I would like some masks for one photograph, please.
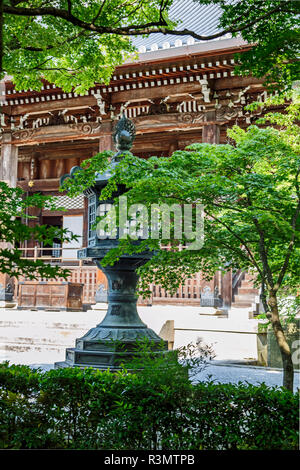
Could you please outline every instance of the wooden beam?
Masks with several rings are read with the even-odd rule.
[[[195,81],[196,82],[179,84],[148,87],[145,87],[133,90],[129,90],[116,93],[112,94],[111,100],[112,104],[121,103],[133,100],[137,101],[141,100],[147,100],[157,98],[163,98],[171,95],[173,96],[192,93],[195,91],[201,91],[201,86],[199,82]]]
[[[75,141],[70,146],[70,142],[55,142],[47,144],[43,143],[38,146],[34,145],[23,146],[19,146],[19,159],[31,159],[32,154],[38,150],[40,152],[39,159],[46,158],[50,159],[63,158],[68,158],[71,156],[82,156],[86,154],[87,158],[93,153],[97,152],[99,143],[97,136],[93,140],[92,138],[87,142],[86,140],[82,141],[79,140]]]
[[[49,126],[45,126],[35,129],[20,129],[12,133],[13,141],[15,145],[22,146],[29,145],[50,143],[54,142],[93,139],[110,132],[106,130],[108,123],[110,129],[111,124],[106,121],[106,123],[102,125],[102,123],[93,122],[73,124],[65,124]]]
[[[244,77],[232,76],[232,77],[217,79],[215,80],[214,87],[215,90],[222,90],[236,88],[242,88],[251,85],[255,85],[260,84],[263,90],[262,79],[258,79],[253,77]]]
[[[29,191],[33,192],[40,191],[57,191],[59,188],[59,178],[53,178],[51,179],[41,179],[32,181],[34,182],[34,183],[32,187],[28,187],[28,181],[19,181],[17,182],[17,186],[21,188],[25,191]]]
[[[202,93],[202,88],[199,82],[195,79],[193,82],[176,84],[171,85],[153,86],[144,87],[139,89],[116,92],[111,95],[111,104],[123,103],[128,101],[135,102],[147,100],[152,100],[156,98],[164,98],[168,96],[177,97],[175,96],[187,95],[195,93]],[[262,84],[262,80],[251,77],[229,77],[227,78],[220,78],[209,81],[210,85],[213,83],[213,89],[217,90],[237,88],[241,88],[250,85]],[[149,78],[149,79],[148,83],[156,80]]]
[[[89,106],[93,106],[97,105],[96,98],[92,96],[84,96],[58,100],[52,100],[41,102],[36,102],[28,104],[10,106],[11,115],[23,115],[28,113],[31,114],[41,114],[45,112],[63,109],[76,109],[85,108]]]
[[[68,209],[65,211],[56,211],[42,210],[42,216],[53,216],[51,217],[57,216],[76,215],[83,215],[84,211],[84,208],[79,208],[81,209]]]

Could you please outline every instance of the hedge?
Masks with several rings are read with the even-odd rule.
[[[102,372],[89,369],[62,369],[45,372],[20,366],[3,363],[0,368],[0,447],[7,449],[113,449],[175,450],[298,449],[298,396],[286,390],[246,384],[224,384],[209,382],[192,384],[180,368],[169,368],[129,374],[125,370],[119,373]]]

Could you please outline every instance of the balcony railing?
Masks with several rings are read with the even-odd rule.
[[[19,248],[23,255],[22,258],[24,259],[29,258],[35,260],[42,260],[50,264],[63,264],[72,262],[81,267],[83,263],[83,260],[78,260],[76,256],[68,256],[68,252],[73,255],[77,253],[80,248],[68,247],[44,247],[34,246],[36,247],[23,248]]]

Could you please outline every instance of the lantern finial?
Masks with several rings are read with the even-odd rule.
[[[122,117],[118,122],[115,127],[114,131],[113,138],[117,151],[113,158],[114,161],[118,161],[122,153],[129,151],[132,147],[135,136],[136,131],[135,126],[131,120],[126,117],[124,111]]]

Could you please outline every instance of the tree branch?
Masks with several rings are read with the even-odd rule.
[[[293,217],[292,219],[291,226],[293,232],[292,235],[288,248],[285,260],[282,268],[277,280],[276,285],[277,289],[280,287],[287,269],[290,257],[294,248],[295,239],[296,231],[296,225],[298,217],[300,213],[300,207],[299,188],[298,177],[300,170],[300,169],[299,169],[296,176],[296,188],[298,196],[298,204]]]
[[[142,25],[131,25],[124,27],[114,28],[103,26],[98,26],[91,23],[88,23],[76,17],[67,10],[52,7],[28,8],[4,5],[3,8],[4,13],[13,15],[26,16],[51,16],[63,19],[74,25],[83,29],[101,34],[133,35],[142,34],[153,34],[157,33],[170,34],[180,36],[189,35],[199,40],[209,40],[216,39],[225,35],[226,34],[239,32],[249,28],[264,19],[268,18],[274,13],[279,11],[290,13],[293,11],[285,9],[280,6],[275,7],[266,13],[247,23],[243,26],[233,28],[229,28],[214,34],[206,36],[200,35],[191,30],[186,29],[178,31],[165,27],[165,20],[161,17],[160,21],[147,23]]]
[[[260,272],[262,279],[264,278],[264,274],[266,275],[268,283],[273,289],[274,285],[272,273],[272,272],[268,263],[264,233],[259,223],[257,218],[253,215],[252,219],[257,231],[259,235],[259,250],[262,263],[263,267],[263,272],[264,273]],[[251,199],[249,194],[247,194],[247,206],[248,208],[253,207]],[[246,192],[247,191],[247,187],[245,187]]]
[[[260,274],[262,277],[262,273],[261,270],[256,261],[251,251],[244,240],[240,237],[225,223],[213,215],[211,214],[206,210],[206,214],[208,214],[211,218],[215,220],[222,225],[239,241],[245,248],[253,264]]]
[[[105,5],[107,0],[103,0],[103,1],[96,15],[92,21],[92,24],[96,24],[95,23],[101,14]]]
[[[3,70],[3,0],[0,0],[0,80]]]
[[[71,0],[67,0],[68,7],[68,11],[69,15],[71,15],[72,5],[72,4]]]

